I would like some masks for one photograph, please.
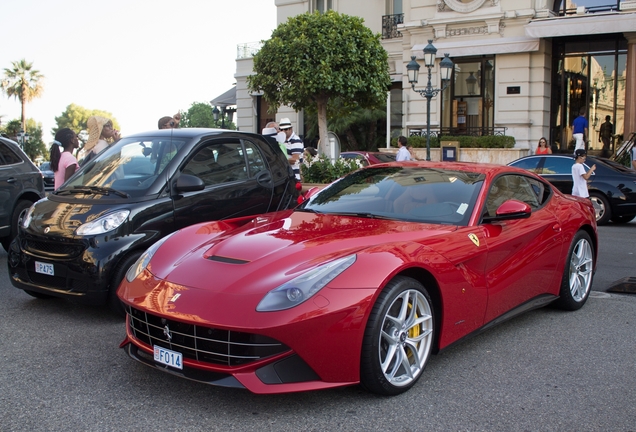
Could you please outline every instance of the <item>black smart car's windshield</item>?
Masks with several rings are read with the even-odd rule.
[[[144,140],[128,138],[121,141],[111,148],[106,150],[93,160],[89,161],[79,174],[74,177],[55,193],[65,195],[79,193],[83,194],[110,195],[122,197],[138,197],[146,195],[148,189],[163,172],[186,141],[182,140],[159,138]]]
[[[421,168],[386,167],[382,168],[369,168],[349,175],[329,186],[299,206],[297,210],[302,211],[410,221],[459,225],[466,225],[475,206],[476,198],[485,178],[484,174],[452,170]]]

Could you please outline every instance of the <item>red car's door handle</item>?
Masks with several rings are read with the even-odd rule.
[[[561,232],[561,225],[559,223],[555,223],[552,227],[552,229],[556,232]]]

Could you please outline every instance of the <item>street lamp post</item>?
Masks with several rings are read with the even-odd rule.
[[[23,150],[24,150],[24,146],[28,141],[30,137],[27,132],[25,132],[22,128],[18,134],[17,133],[17,138],[18,142]]]
[[[437,89],[432,87],[431,78],[431,70],[434,66],[436,57],[437,50],[432,44],[433,40],[428,40],[428,45],[423,49],[424,53],[424,63],[428,70],[428,79],[427,86],[422,90],[415,90],[415,83],[417,85],[420,66],[417,62],[415,56],[411,56],[411,60],[407,66],[408,78],[413,90],[427,99],[427,124],[426,147],[427,151],[425,160],[430,161],[430,104],[432,98],[447,87],[453,70],[453,63],[450,59],[448,53],[444,53],[444,57],[440,63],[441,73],[442,87]]]
[[[232,116],[236,110],[235,108],[229,108],[225,105],[220,104],[221,110],[218,109],[215,105],[212,112],[215,122],[217,122],[219,118],[219,115],[221,115],[221,129],[225,129],[225,119],[227,115]],[[232,120],[230,117],[230,124]]]

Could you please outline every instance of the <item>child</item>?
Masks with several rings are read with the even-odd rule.
[[[575,152],[575,162],[572,167],[573,186],[572,195],[587,198],[589,197],[587,186],[587,181],[596,168],[596,165],[592,165],[587,173],[583,164],[586,159],[586,153],[585,149],[577,149]]]

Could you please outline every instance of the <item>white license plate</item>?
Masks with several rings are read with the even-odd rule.
[[[159,363],[180,369],[183,369],[182,358],[182,354],[178,352],[172,351],[158,346],[154,346],[154,360]]]
[[[35,261],[35,272],[38,273],[54,276],[54,268],[53,264],[43,263],[41,262]]]

